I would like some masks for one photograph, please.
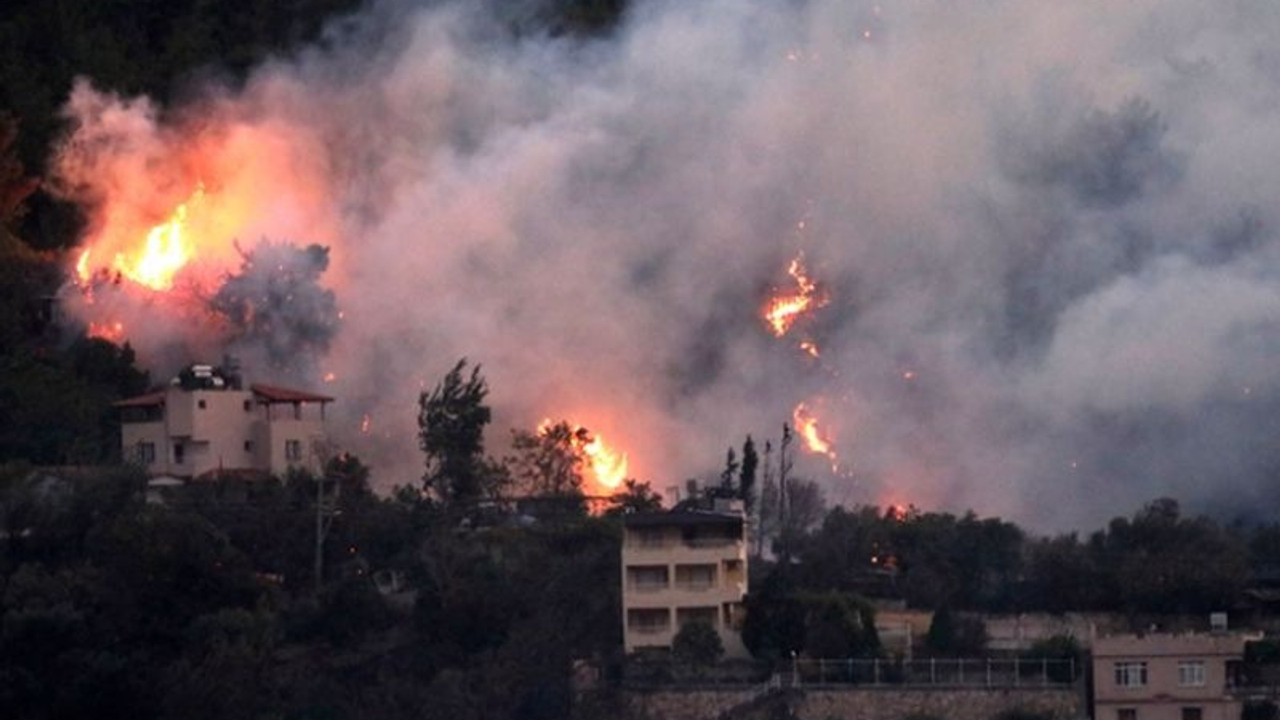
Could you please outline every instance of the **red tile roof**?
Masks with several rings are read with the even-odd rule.
[[[156,391],[146,394],[126,399],[113,403],[113,407],[141,407],[162,406],[165,402],[165,391]]]
[[[250,386],[251,391],[260,399],[270,403],[279,402],[283,403],[306,402],[332,402],[335,398],[298,390],[255,383]]]

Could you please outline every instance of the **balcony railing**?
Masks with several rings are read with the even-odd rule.
[[[676,580],[675,587],[679,590],[691,592],[703,592],[711,590],[717,586],[714,580]]]
[[[634,592],[643,593],[652,593],[664,591],[668,589],[669,585],[666,581],[637,581],[629,584],[628,589]]]

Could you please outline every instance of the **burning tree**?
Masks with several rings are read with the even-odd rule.
[[[581,496],[585,458],[582,448],[592,440],[586,428],[576,428],[564,421],[553,424],[545,421],[535,433],[514,430],[512,445],[517,454],[507,459],[507,464],[522,491],[531,495],[555,497]]]
[[[302,370],[294,364],[300,360],[306,363],[327,351],[331,340],[338,327],[338,314],[334,293],[320,285],[318,281],[329,265],[329,249],[318,245],[300,247],[265,240],[250,251],[241,251],[242,265],[239,273],[228,276],[210,303],[212,310],[227,321],[232,329],[232,342],[248,349],[261,349],[272,366]]]

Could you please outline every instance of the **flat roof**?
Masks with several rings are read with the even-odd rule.
[[[146,394],[118,401],[112,404],[113,406],[122,408],[129,407],[143,407],[162,406],[165,402],[165,391],[155,391]]]
[[[628,514],[624,516],[624,525],[628,527],[689,526],[717,526],[734,527],[741,526],[744,520],[742,515],[733,513],[706,512],[683,510],[678,511]]]
[[[293,403],[298,402],[334,402],[333,397],[287,388],[256,383],[250,385],[250,390],[258,397],[270,403],[279,402]]]

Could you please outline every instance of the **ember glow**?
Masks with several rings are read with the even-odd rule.
[[[120,321],[102,323],[90,322],[86,330],[86,335],[89,337],[103,339],[118,344],[123,342],[126,337],[124,325]]]
[[[819,421],[807,404],[802,402],[797,405],[793,411],[793,421],[797,432],[803,440],[806,448],[813,453],[826,456],[831,463],[833,471],[837,468],[838,458],[836,453],[832,448],[832,443],[825,433],[819,428]]]
[[[593,486],[587,489],[588,494],[601,494],[614,490],[626,479],[628,470],[628,458],[626,453],[608,445],[600,434],[591,432],[583,426],[570,424],[570,440],[573,450],[581,455],[590,472],[586,479],[592,481]],[[545,435],[555,424],[549,419],[544,419],[538,426],[538,435]]]
[[[796,290],[788,292],[781,292],[768,300],[763,311],[763,318],[773,334],[780,338],[786,335],[793,325],[807,313],[828,303],[826,297],[821,294],[815,282],[808,277],[801,254],[792,260],[788,268],[788,273],[796,282]]]

